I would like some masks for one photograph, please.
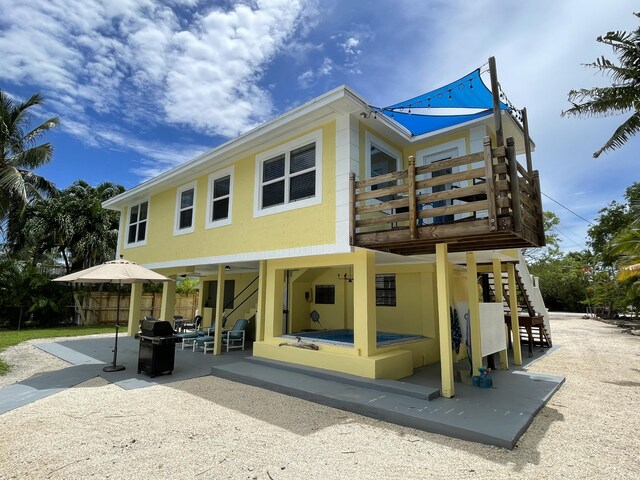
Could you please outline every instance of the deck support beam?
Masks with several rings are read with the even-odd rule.
[[[438,243],[436,246],[436,271],[439,336],[441,375],[441,395],[446,398],[452,398],[455,394],[453,367],[453,355],[451,335],[450,302],[449,301],[450,297],[449,293],[450,283],[447,247],[447,243]]]
[[[221,355],[222,325],[222,318],[224,311],[224,276],[225,272],[223,264],[219,264],[218,267],[216,301],[215,318],[214,323],[215,327],[214,340],[214,348],[213,355]]]
[[[482,367],[482,346],[481,339],[480,316],[479,299],[477,279],[478,275],[477,269],[476,256],[475,252],[466,252],[467,274],[467,282],[469,309],[469,320],[470,324],[472,357],[473,375],[479,375],[479,368]]]
[[[143,283],[133,283],[131,286],[131,291],[129,311],[129,319],[127,333],[130,336],[134,336],[138,333],[142,301]]]
[[[493,262],[493,269],[494,287],[496,303],[503,305],[504,300],[502,278],[502,263],[500,259],[494,257]],[[499,352],[500,368],[509,369],[508,350],[507,352],[508,342],[505,342],[505,348]],[[505,339],[506,341],[508,332],[506,322],[504,326],[505,330]]]
[[[514,365],[522,365],[522,358],[520,338],[518,310],[515,265],[512,263],[507,263],[509,291],[509,303],[511,319],[511,327],[513,338]]]
[[[176,286],[176,275],[172,275],[168,277],[174,281],[163,283],[163,288],[161,304],[161,310],[159,318],[163,320],[172,322],[175,312]]]
[[[354,253],[353,295],[355,300],[354,305],[354,347],[362,357],[369,357],[375,355],[377,350],[377,329],[375,295],[375,275],[376,271],[375,252],[371,250],[360,249],[356,249]]]
[[[265,319],[266,307],[265,303],[266,289],[267,265],[267,261],[261,260],[259,263],[258,295],[258,306],[256,316],[256,341],[264,341],[265,333]]]

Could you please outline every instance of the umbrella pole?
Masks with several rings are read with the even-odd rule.
[[[116,322],[115,329],[116,327],[115,343],[113,351],[113,358],[112,365],[105,366],[103,369],[104,372],[113,372],[125,370],[125,366],[121,365],[117,365],[117,352],[118,340],[119,324],[120,302],[121,289],[121,285],[119,282],[118,288]]]

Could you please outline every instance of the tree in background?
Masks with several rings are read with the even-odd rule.
[[[39,94],[35,94],[25,102],[17,104],[5,93],[0,90],[0,224],[3,229],[11,229],[14,222],[20,217],[27,205],[40,198],[55,193],[55,186],[41,176],[32,172],[52,160],[53,147],[50,143],[36,144],[40,137],[59,123],[58,118],[50,118],[32,129],[29,127],[32,108],[43,103],[43,99]]]
[[[584,66],[594,68],[609,76],[612,84],[607,87],[596,87],[588,89],[571,90],[568,95],[568,100],[574,105],[562,113],[562,116],[576,116],[581,117],[618,115],[631,112],[631,116],[616,129],[613,134],[602,147],[592,155],[596,158],[605,151],[611,151],[621,147],[634,135],[640,131],[640,114],[638,110],[640,105],[640,28],[629,33],[622,31],[610,32],[603,36],[596,37],[598,42],[611,46],[614,52],[619,58],[619,65],[614,63],[603,56]],[[633,13],[636,17],[640,18],[640,13]]]
[[[101,205],[104,201],[124,191],[124,187],[111,183],[103,183],[94,188],[82,180],[78,180],[54,197],[40,201],[26,209],[19,229],[13,229],[8,238],[10,247],[14,253],[20,251],[29,251],[31,258],[37,259],[49,254],[57,255],[64,264],[67,273],[80,270],[115,258],[119,220],[118,212],[103,209]]]
[[[37,322],[41,311],[51,311],[52,318],[61,319],[46,302],[46,296],[38,296],[39,290],[58,289],[51,298],[65,299],[65,306],[74,302],[81,316],[80,323],[87,324],[82,305],[86,293],[94,287],[83,285],[76,285],[70,288],[64,285],[51,284],[50,275],[55,273],[44,268],[63,264],[65,271],[69,273],[102,263],[115,257],[119,224],[119,213],[101,208],[102,202],[124,191],[122,186],[104,182],[95,188],[80,180],[50,198],[40,200],[26,207],[23,214],[17,219],[8,233],[8,251],[13,270],[17,276],[28,276],[32,277],[22,290],[27,296],[18,305],[28,304],[29,320]],[[6,290],[7,297],[0,296],[0,302],[4,305],[15,305],[17,299]],[[101,285],[101,289],[111,288]],[[45,279],[44,283],[40,281],[40,277]],[[58,313],[64,313],[58,307]]]
[[[559,217],[554,213],[550,211],[543,211],[543,221],[545,236],[545,247],[530,249],[523,249],[523,255],[529,264],[543,260],[548,260],[560,256],[560,245],[558,235],[555,229],[560,223]]]

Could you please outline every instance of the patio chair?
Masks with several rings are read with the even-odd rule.
[[[193,322],[189,323],[190,322],[184,322],[182,325],[182,330],[184,331],[191,330],[197,332],[200,328],[200,327],[203,317],[199,315],[196,315]]]
[[[245,340],[246,330],[248,326],[248,321],[245,319],[239,319],[234,325],[232,329],[227,331],[223,333],[222,340],[223,345],[226,345],[226,352],[233,348],[240,348],[244,351],[245,344]]]
[[[215,335],[215,321],[211,326],[206,329],[206,335],[212,336]],[[225,326],[227,321],[227,317],[223,315],[222,318],[222,324],[223,334],[225,331]]]

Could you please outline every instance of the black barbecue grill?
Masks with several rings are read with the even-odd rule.
[[[140,341],[138,365],[138,373],[144,372],[148,374],[152,377],[165,373],[171,374],[174,368],[175,352],[175,344],[182,341],[181,337],[176,336],[170,322],[159,320],[144,320],[141,326],[141,330],[138,336]]]

